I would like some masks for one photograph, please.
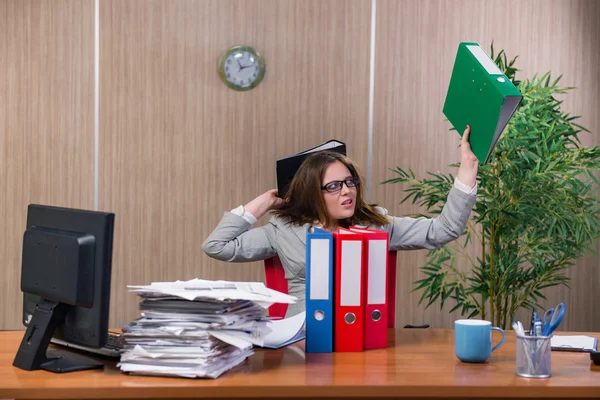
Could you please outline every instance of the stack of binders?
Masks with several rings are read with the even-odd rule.
[[[348,229],[340,228],[334,233],[317,228],[307,233],[306,280],[306,352],[356,352],[387,347],[388,309],[388,254],[389,240],[387,232],[355,227]]]

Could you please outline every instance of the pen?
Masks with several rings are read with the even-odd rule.
[[[538,320],[538,315],[534,308],[532,311],[530,329],[530,335],[533,336],[535,332],[534,331],[534,325],[536,320]]]
[[[522,324],[520,321],[512,322],[513,331],[514,330],[517,336],[517,346],[522,345],[522,351],[524,355],[526,362],[526,367],[529,372],[535,366],[531,349],[530,344],[525,335],[525,332]]]
[[[534,330],[535,336],[541,336],[542,334],[542,324],[541,320],[537,319],[534,322]]]
[[[516,333],[517,335],[521,335],[522,337],[522,332],[521,332],[517,322],[513,322],[512,325],[513,329]]]
[[[525,332],[522,324],[520,321],[517,321],[518,327],[519,327],[519,331],[522,336],[525,336]]]

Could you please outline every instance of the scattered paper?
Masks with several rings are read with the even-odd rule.
[[[197,279],[192,280],[169,282],[154,282],[150,285],[128,285],[131,291],[152,294],[156,297],[167,295],[183,298],[191,301],[196,299],[237,300],[248,300],[268,305],[279,303],[293,304],[297,299],[293,296],[288,295],[268,288],[261,282],[241,282],[219,281],[212,281]]]
[[[270,321],[267,326],[272,331],[266,335],[262,347],[273,349],[278,349],[299,341],[305,339],[305,311],[296,315],[286,319]]]

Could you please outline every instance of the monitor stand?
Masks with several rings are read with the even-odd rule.
[[[46,354],[47,349],[56,328],[64,322],[66,312],[68,305],[54,301],[42,300],[37,304],[36,309],[25,333],[13,363],[13,366],[29,371],[37,370],[41,369],[57,373],[78,371],[92,369],[98,369],[103,368],[103,364],[89,358],[73,354],[51,351]]]

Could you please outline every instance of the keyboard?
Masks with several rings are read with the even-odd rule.
[[[120,335],[109,332],[107,342],[104,347],[98,348],[89,347],[68,342],[58,339],[52,338],[50,343],[58,345],[76,349],[91,353],[98,354],[103,356],[115,358],[119,358],[120,356],[123,344],[120,338]]]

